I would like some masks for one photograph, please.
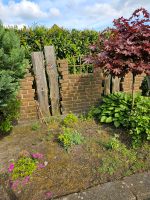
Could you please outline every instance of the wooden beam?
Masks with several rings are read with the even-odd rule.
[[[104,90],[104,95],[109,95],[110,93],[110,85],[111,75],[109,75],[105,77]]]
[[[121,91],[120,90],[120,78],[116,77],[114,78],[112,78],[112,93],[117,92]]]
[[[49,82],[50,94],[51,107],[52,115],[59,115],[60,113],[60,103],[59,92],[58,75],[56,60],[55,51],[53,46],[45,46],[44,49],[46,61],[46,69],[48,77]]]
[[[42,52],[33,52],[32,55],[32,61],[34,73],[37,87],[37,92],[39,104],[41,111],[42,112],[44,117],[46,117],[50,116],[49,108],[48,97],[48,91],[46,78],[44,62],[44,57]]]

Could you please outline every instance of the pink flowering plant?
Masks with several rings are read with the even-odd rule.
[[[21,186],[21,187],[26,185],[30,180],[30,177],[36,169],[41,169],[45,167],[45,162],[42,163],[41,161],[43,158],[44,157],[43,154],[37,153],[32,153],[34,154],[29,154],[31,155],[27,157],[23,156],[19,158],[16,162],[10,164],[8,168],[8,172],[10,176],[10,184],[11,188],[15,190]]]
[[[43,159],[43,154],[37,153],[33,153],[32,155],[31,153],[32,158],[37,159]]]

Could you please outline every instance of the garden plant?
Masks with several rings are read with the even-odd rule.
[[[25,58],[24,48],[20,46],[20,42],[19,38],[16,33],[11,29],[7,30],[2,26],[4,25],[0,24],[0,132],[8,132],[12,127],[12,122],[17,116],[17,114],[19,106],[19,102],[17,98],[18,91],[19,87],[19,83],[20,79],[22,79],[25,73],[25,70],[27,66],[27,61]]]

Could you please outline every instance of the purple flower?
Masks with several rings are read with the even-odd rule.
[[[38,169],[41,169],[45,167],[45,165],[41,163],[38,164]]]
[[[12,172],[14,168],[14,164],[12,163],[11,163],[8,169],[9,172]]]
[[[48,199],[52,198],[52,192],[46,192],[45,195],[46,199]]]
[[[11,188],[15,190],[15,188],[16,190],[19,185],[19,180],[15,180],[17,181],[12,182]]]
[[[29,181],[30,180],[30,176],[27,176],[23,179],[22,184],[22,185],[26,185]]]
[[[37,159],[43,159],[43,154],[37,153],[31,154],[32,156],[32,158]]]

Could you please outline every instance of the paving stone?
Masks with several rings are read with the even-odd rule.
[[[83,192],[79,193],[72,194],[65,197],[63,197],[57,200],[136,200],[136,198],[124,183],[123,185],[122,182],[110,182],[105,184],[104,184],[87,190]]]
[[[150,200],[150,172],[145,173],[137,174],[136,174],[129,177],[124,178],[124,182],[129,189],[134,193],[132,194],[135,194],[138,200]]]

